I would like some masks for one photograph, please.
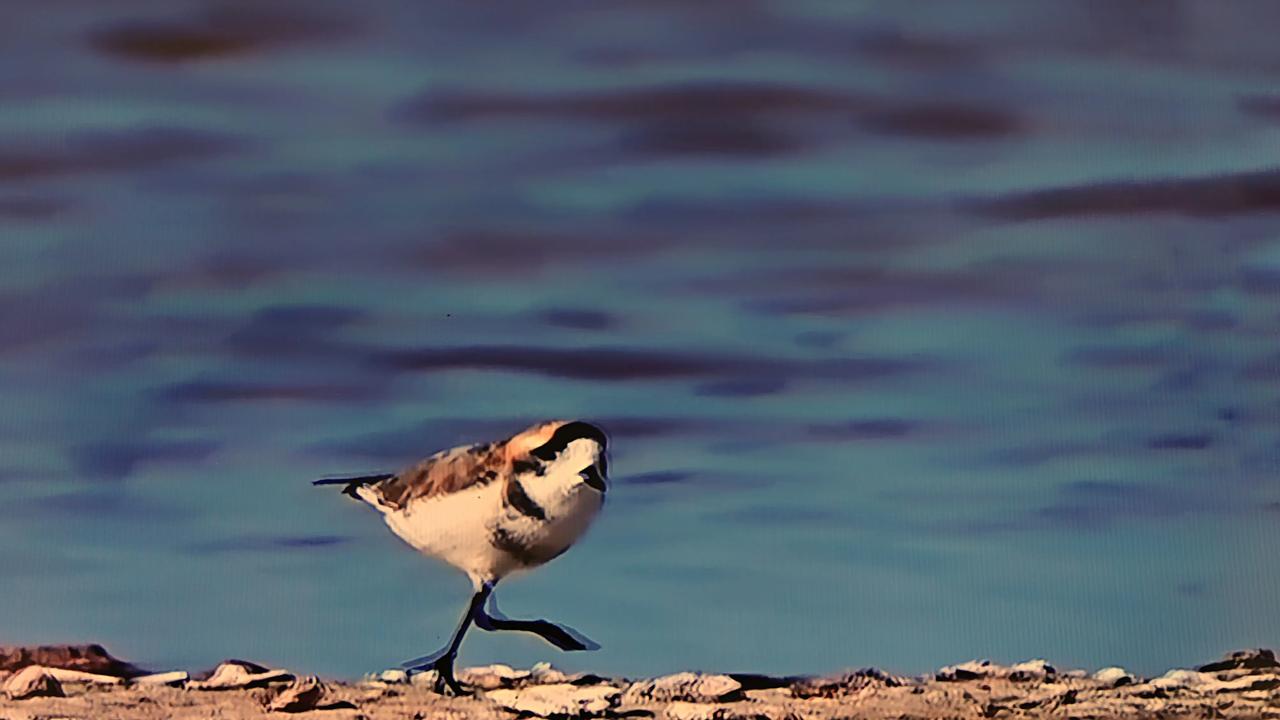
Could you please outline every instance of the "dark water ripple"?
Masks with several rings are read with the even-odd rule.
[[[1245,113],[1272,121],[1280,121],[1280,97],[1268,95],[1251,95],[1239,98],[1238,107]]]
[[[686,118],[702,120],[721,118],[737,123],[779,114],[798,114],[853,110],[865,104],[859,98],[815,88],[802,88],[758,82],[710,82],[672,86],[642,87],[619,91],[612,90],[564,95],[490,95],[432,92],[405,102],[398,112],[404,119],[420,122],[462,121],[498,117],[524,116],[580,119],[608,122]]]
[[[182,162],[196,162],[228,154],[242,148],[244,142],[235,136],[183,127],[153,126],[117,131],[90,130],[46,141],[43,148],[18,147],[0,148],[0,182],[25,181],[85,173],[138,172]]]
[[[789,361],[779,359],[656,352],[620,347],[589,347],[566,349],[514,345],[510,346],[472,346],[396,351],[375,358],[375,362],[399,371],[426,371],[460,369],[485,369],[527,373],[580,380],[617,381],[707,377],[729,374],[761,374],[775,376],[797,375],[856,381],[922,370],[929,366],[924,359],[859,358],[854,357],[823,360]]]
[[[72,207],[71,203],[62,199],[50,197],[26,196],[12,196],[8,197],[0,197],[0,219],[15,221],[36,221],[47,220],[64,213]]]
[[[83,478],[119,479],[129,476],[140,463],[160,461],[184,464],[197,463],[207,458],[219,448],[217,443],[202,441],[152,441],[148,442],[125,441],[121,442],[102,442],[72,448],[70,454],[77,473]]]
[[[283,45],[305,41],[334,40],[350,32],[352,23],[349,18],[338,19],[305,14],[296,6],[284,12],[276,8],[245,4],[228,5],[210,7],[187,17],[162,20],[138,19],[107,24],[92,31],[87,39],[93,48],[107,57],[158,63],[170,63],[204,60],[256,53]]]
[[[864,127],[880,134],[965,141],[1010,137],[1020,132],[1023,124],[1016,115],[994,108],[957,104],[924,103],[889,108],[869,114],[861,121]]]
[[[984,202],[978,205],[980,211],[1003,217],[1023,219],[1166,212],[1197,216],[1218,216],[1254,212],[1280,212],[1280,170],[1268,169],[1195,178],[1140,181],[1105,182],[1082,186],[1034,190]]]
[[[604,331],[614,329],[621,323],[618,318],[608,313],[590,309],[568,308],[554,308],[539,312],[536,319],[550,326],[575,330],[592,331]]]
[[[177,403],[214,403],[281,400],[333,402],[367,402],[379,394],[375,388],[356,386],[340,386],[331,384],[291,385],[226,381],[195,380],[179,383],[165,387],[157,395],[163,399]]]
[[[255,552],[270,553],[285,550],[303,550],[329,548],[349,541],[349,538],[329,535],[318,535],[314,536],[273,536],[258,537],[250,536],[193,544],[187,548],[187,552],[196,555]]]
[[[622,481],[630,485],[661,485],[675,483],[685,483],[694,477],[692,473],[677,471],[652,471],[654,472],[641,473],[629,476]]]

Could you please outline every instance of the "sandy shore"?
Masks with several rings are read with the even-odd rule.
[[[395,671],[353,682],[323,681],[242,662],[228,662],[211,672],[190,676],[180,672],[148,677],[132,666],[83,650],[48,653],[49,648],[20,653],[0,648],[0,720],[27,720],[61,718],[242,718],[281,717],[289,713],[318,718],[369,719],[440,718],[476,720],[522,717],[652,717],[670,720],[822,720],[840,718],[1280,718],[1280,664],[1269,650],[1242,651],[1197,668],[1171,671],[1158,678],[1138,678],[1116,667],[1092,673],[1059,669],[1039,660],[1008,667],[972,661],[922,677],[897,677],[870,669],[824,678],[776,678],[748,675],[680,674],[641,681],[566,674],[544,665],[522,671],[502,666],[466,669],[458,676],[476,691],[472,697],[445,697],[434,693],[429,675],[410,679]]]

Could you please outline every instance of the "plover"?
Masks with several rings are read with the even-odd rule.
[[[436,690],[465,693],[453,674],[454,661],[470,623],[488,631],[509,630],[535,633],[565,651],[592,649],[594,644],[568,629],[545,620],[511,620],[500,615],[491,596],[496,583],[509,574],[542,565],[564,553],[586,530],[604,504],[607,473],[607,437],[601,429],[587,422],[558,420],[537,424],[501,442],[474,444],[441,451],[399,472],[317,480],[316,485],[343,485],[343,492],[377,509],[393,533],[423,554],[442,560],[468,574],[475,592],[450,642],[441,651],[403,663],[411,672],[437,670]]]

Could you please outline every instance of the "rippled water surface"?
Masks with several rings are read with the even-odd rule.
[[[769,672],[820,672],[871,664],[909,673],[976,656],[1158,671],[1242,646],[1280,645],[1280,396],[1280,54],[1275,3],[1120,3],[588,2],[487,5],[407,2],[10,2],[0,17],[0,588],[0,642],[101,640],[117,653],[153,666],[205,666],[229,655],[344,676],[384,667],[441,645],[470,592],[465,578],[404,548],[369,511],[306,482],[321,475],[396,468],[444,446],[503,436],[541,417],[595,418],[614,436],[613,484],[606,513],[582,545],[543,570],[500,587],[504,612],[566,621],[604,645],[597,654],[561,656],[530,638],[472,636],[463,662],[535,662],[637,675],[691,667]]]

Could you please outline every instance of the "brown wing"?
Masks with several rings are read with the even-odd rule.
[[[429,457],[387,479],[372,486],[382,504],[395,509],[403,509],[413,500],[456,492],[472,486],[494,482],[509,469],[510,463],[500,444],[484,443],[445,450]]]
[[[439,452],[388,478],[368,485],[376,493],[380,505],[392,509],[402,509],[414,500],[455,492],[477,485],[486,484],[510,475],[516,462],[527,459],[530,450],[546,442],[565,421],[558,420],[539,423],[501,442],[463,446]]]

